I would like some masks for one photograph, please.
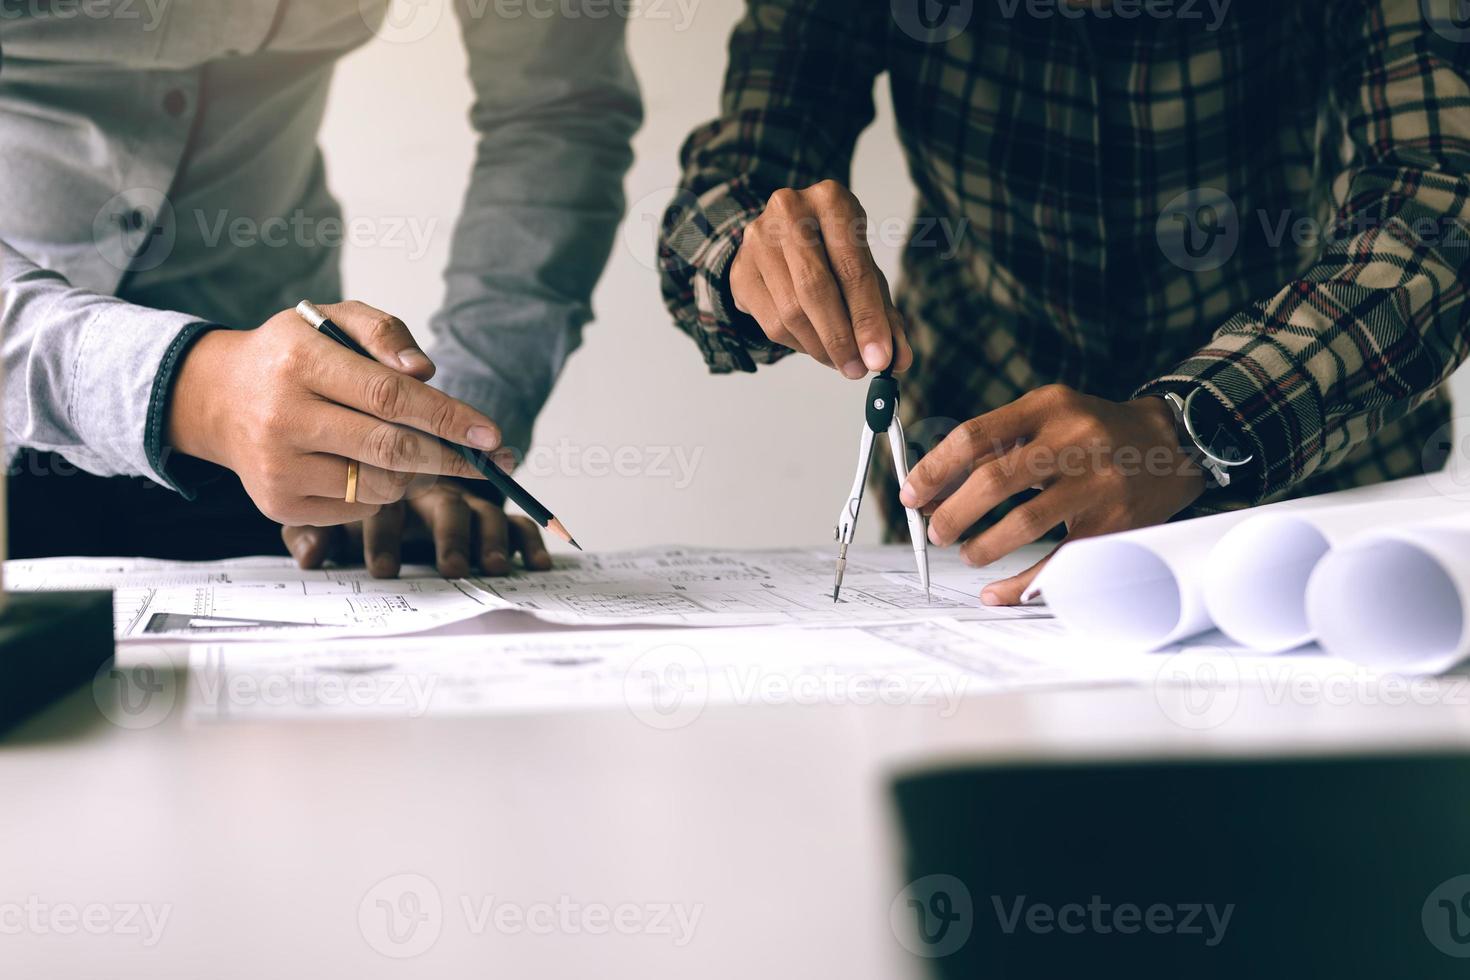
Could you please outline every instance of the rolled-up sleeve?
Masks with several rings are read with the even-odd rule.
[[[1470,45],[1451,38],[1455,0],[1353,0],[1334,13],[1345,34],[1337,41],[1342,74],[1337,107],[1354,153],[1334,185],[1336,215],[1320,258],[1301,276],[1224,323],[1209,344],[1139,391],[1139,395],[1199,384],[1236,416],[1261,462],[1257,484],[1242,490],[1252,503],[1283,492],[1314,473],[1334,466],[1387,423],[1400,418],[1430,398],[1470,353],[1470,309],[1464,300],[1470,257]]]
[[[5,449],[7,462],[23,448],[54,452],[85,471],[105,476],[122,475],[145,476],[178,491],[183,489],[170,474],[165,443],[168,404],[174,371],[190,343],[211,326],[188,314],[148,309],[74,287],[63,277],[40,267],[0,240],[0,335],[3,339]]]
[[[528,447],[532,425],[569,354],[580,344],[582,328],[592,319],[591,295],[609,256],[624,204],[622,181],[632,161],[631,139],[641,122],[641,100],[625,48],[625,18],[611,11],[604,18],[546,16],[529,5],[479,5],[457,2],[476,99],[470,116],[479,138],[472,178],[453,239],[445,303],[431,323],[438,387],[486,412],[499,423],[507,446],[522,452]]]
[[[727,275],[745,228],[761,214],[770,195],[783,187],[803,188],[827,179],[848,183],[856,139],[874,118],[873,85],[884,66],[888,5],[847,0],[750,0],[746,15],[734,31],[719,118],[693,132],[681,150],[682,179],[678,194],[664,216],[659,249],[663,298],[678,327],[695,340],[712,372],[751,371],[782,358],[790,350],[768,342],[750,319],[732,306]]]

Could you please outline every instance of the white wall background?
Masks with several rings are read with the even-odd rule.
[[[750,375],[710,377],[693,343],[674,328],[660,300],[651,244],[659,216],[677,180],[676,152],[687,132],[715,114],[728,34],[743,8],[742,0],[643,0],[628,30],[631,55],[646,97],[646,122],[636,141],[636,162],[627,182],[629,213],[594,301],[597,316],[537,426],[534,453],[520,475],[529,488],[567,520],[584,544],[597,550],[663,542],[747,547],[826,543],[851,477],[863,389],[802,358]],[[346,294],[392,311],[412,326],[425,322],[443,295],[440,274],[471,162],[473,139],[466,117],[471,97],[456,21],[447,13],[427,37],[409,44],[377,40],[345,60],[338,71],[323,138],[332,185],[350,216],[410,217],[433,231],[427,249],[348,246],[345,260]],[[875,222],[891,223],[909,214],[911,194],[881,82],[878,119],[859,146],[853,184]],[[633,447],[649,472],[636,477],[616,474],[608,459],[623,447]],[[895,269],[898,242],[884,240],[874,248],[890,277]],[[862,539],[876,540],[879,519],[875,507],[863,516]],[[1462,372],[1456,387],[1470,405],[1470,377]],[[679,458],[692,467],[692,478],[680,473]],[[665,476],[656,465],[665,453]]]

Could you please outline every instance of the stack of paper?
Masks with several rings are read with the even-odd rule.
[[[468,582],[445,580],[428,568],[407,566],[398,580],[375,580],[362,569],[300,570],[291,559],[259,557],[207,563],[169,562],[144,559],[64,558],[6,562],[7,587],[19,591],[102,589],[114,591],[115,637],[120,641],[164,642],[209,639],[248,640],[296,635],[320,637],[400,634],[434,628],[480,616],[493,607],[491,600]]]
[[[298,570],[290,560],[258,558],[203,564],[107,559],[63,559],[9,562],[6,579],[19,589],[113,588],[120,662],[151,657],[158,646],[187,647],[190,717],[213,720],[315,715],[489,713],[625,708],[655,727],[678,727],[706,704],[788,703],[929,705],[946,712],[966,694],[1055,686],[1156,682],[1168,655],[1098,651],[1095,639],[1070,640],[1046,607],[990,608],[977,599],[985,584],[1023,571],[1044,553],[1037,545],[981,571],[966,567],[953,550],[932,555],[932,598],[918,586],[908,546],[852,550],[840,603],[831,600],[832,555],[825,550],[725,551],[668,547],[563,558],[552,572],[447,581],[426,568],[408,568],[400,579],[374,580],[359,569]],[[1181,617],[1179,600],[1156,619],[1155,634],[1177,638],[1183,632],[1174,620],[1208,623],[1208,614]],[[1281,667],[1340,671],[1344,665],[1319,656]],[[1190,656],[1219,654],[1219,640],[1207,639]]]
[[[806,549],[739,551],[668,547],[560,557],[554,571],[494,578],[442,579],[431,568],[407,566],[399,578],[379,581],[360,569],[301,570],[288,558],[252,558],[201,564],[132,559],[46,559],[6,563],[8,586],[19,591],[97,588],[115,591],[116,636],[123,641],[245,640],[398,635],[459,625],[462,631],[498,632],[507,626],[490,613],[519,612],[551,624],[571,626],[653,625],[674,626],[807,625],[955,618],[996,620],[1047,617],[1045,609],[985,607],[977,596],[985,583],[1017,573],[1038,557],[1021,553],[980,573],[965,566],[953,551],[934,556],[930,597],[917,584],[911,552],[901,548],[859,548],[851,553],[840,603],[831,598],[832,554]]]
[[[1470,502],[1442,492],[1441,484],[1427,477],[1410,479],[1080,541],[1065,546],[1037,579],[1036,588],[1065,625],[1104,641],[1139,649],[1155,649],[1216,627],[1243,647],[1266,652],[1289,649],[1317,640],[1329,653],[1376,669],[1418,673],[1439,672],[1470,656]]]
[[[204,645],[192,649],[189,699],[193,718],[210,721],[331,715],[389,714],[399,716],[520,713],[564,709],[623,709],[656,729],[676,729],[692,723],[707,706],[717,704],[918,705],[952,716],[966,695],[1054,685],[1075,686],[1137,679],[1143,669],[1137,658],[1097,658],[1026,649],[982,623],[939,620],[820,628],[792,626],[663,630],[631,629],[465,637],[338,640],[322,643]]]
[[[187,645],[192,716],[214,719],[312,714],[505,712],[625,706],[660,725],[692,689],[699,703],[797,702],[935,704],[942,709],[964,693],[1139,677],[1142,665],[1126,659],[1081,658],[1050,646],[1060,632],[1045,608],[988,608],[977,599],[985,583],[1020,571],[1040,556],[1027,552],[982,573],[965,566],[954,552],[934,555],[932,597],[919,588],[908,547],[853,549],[840,602],[832,600],[833,555],[817,550],[729,551],[667,547],[561,558],[553,572],[447,581],[426,568],[406,568],[400,579],[375,580],[359,569],[299,570],[289,559],[257,558],[203,564],[113,559],[56,559],[10,562],[6,574],[17,589],[108,588],[114,590],[116,631],[123,659],[148,657],[158,645]]]

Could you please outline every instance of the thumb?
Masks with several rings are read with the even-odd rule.
[[[322,311],[382,364],[422,381],[428,381],[434,374],[436,369],[434,364],[419,346],[405,324],[399,318],[355,300],[322,306]]]
[[[1046,556],[1018,575],[986,585],[981,592],[981,601],[988,606],[1014,606],[1024,604],[1032,596],[1028,594],[1035,579],[1056,553],[1056,549],[1052,549]]]
[[[282,531],[282,538],[288,549],[300,568],[305,569],[319,568],[326,560],[330,552],[331,534],[335,529],[331,528],[283,526]]]
[[[980,600],[987,605],[998,605],[1011,606],[1024,604],[1035,598],[1032,587],[1036,578],[1062,547],[1075,540],[1123,529],[1110,527],[1107,522],[1090,521],[1086,514],[1067,523],[1067,533],[1063,540],[1044,557],[1022,573],[1007,579],[989,584],[982,591]]]

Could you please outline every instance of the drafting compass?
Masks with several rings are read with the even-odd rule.
[[[880,433],[887,432],[893,465],[900,489],[908,479],[907,446],[898,410],[899,404],[898,386],[890,366],[871,379],[867,394],[864,425],[860,437],[857,469],[849,495],[838,518],[835,533],[839,546],[835,569],[833,600],[837,603],[845,571],[848,549],[853,540],[875,443]],[[924,517],[915,509],[905,508],[910,536],[920,583],[930,599],[930,582],[927,549],[927,529]]]

